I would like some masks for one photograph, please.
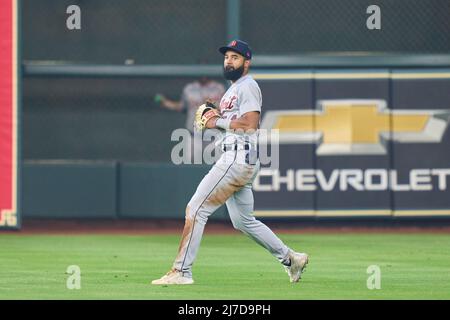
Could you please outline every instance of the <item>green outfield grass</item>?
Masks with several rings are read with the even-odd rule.
[[[0,299],[450,299],[450,235],[412,234],[298,234],[280,234],[281,238],[291,247],[310,254],[310,262],[301,282],[294,284],[290,283],[284,269],[269,253],[249,239],[239,234],[223,235],[205,235],[194,269],[195,284],[191,286],[154,286],[149,284],[151,280],[159,277],[169,269],[178,247],[179,235],[151,235],[147,236],[115,235],[36,235],[0,234]],[[66,289],[66,270],[69,265],[78,265],[81,270],[81,290]],[[367,290],[367,268],[371,265],[378,265],[381,270],[381,290]]]

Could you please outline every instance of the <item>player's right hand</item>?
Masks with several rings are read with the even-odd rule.
[[[164,98],[165,97],[161,94],[156,94],[154,97],[154,102],[159,105],[160,105],[162,101]]]

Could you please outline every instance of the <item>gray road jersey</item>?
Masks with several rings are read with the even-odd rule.
[[[220,83],[215,81],[211,81],[206,84],[202,86],[198,81],[187,84],[187,85],[183,88],[182,98],[183,106],[187,112],[186,127],[189,131],[193,132],[194,130],[193,125],[195,117],[195,113],[198,107],[204,103],[208,99],[209,99],[216,103],[220,101],[225,91],[224,85]]]
[[[260,89],[256,81],[250,75],[246,75],[231,85],[222,98],[220,105],[220,111],[223,118],[233,120],[240,117],[244,114],[251,111],[256,111],[261,112],[262,102],[262,97]],[[225,131],[219,143],[227,144],[231,144],[235,142],[241,143],[248,141],[256,146],[257,140],[257,131],[250,135],[244,134],[237,134],[231,131]]]

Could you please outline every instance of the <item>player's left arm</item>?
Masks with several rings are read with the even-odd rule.
[[[251,111],[244,114],[239,118],[230,121],[229,128],[234,130],[239,129],[246,131],[249,130],[257,130],[259,124],[260,112],[256,111]],[[218,118],[214,118],[209,121],[206,125],[207,128],[216,128],[216,122]]]

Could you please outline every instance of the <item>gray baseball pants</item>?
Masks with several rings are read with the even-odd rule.
[[[225,203],[227,207],[234,228],[241,231],[266,249],[281,262],[287,257],[289,248],[264,224],[252,216],[254,200],[251,187],[260,167],[259,161],[252,165],[246,163],[247,150],[225,151],[217,162],[203,179],[186,207],[185,224],[177,255],[172,268],[182,271],[184,276],[192,278],[192,266],[198,252],[203,232],[209,216]]]

